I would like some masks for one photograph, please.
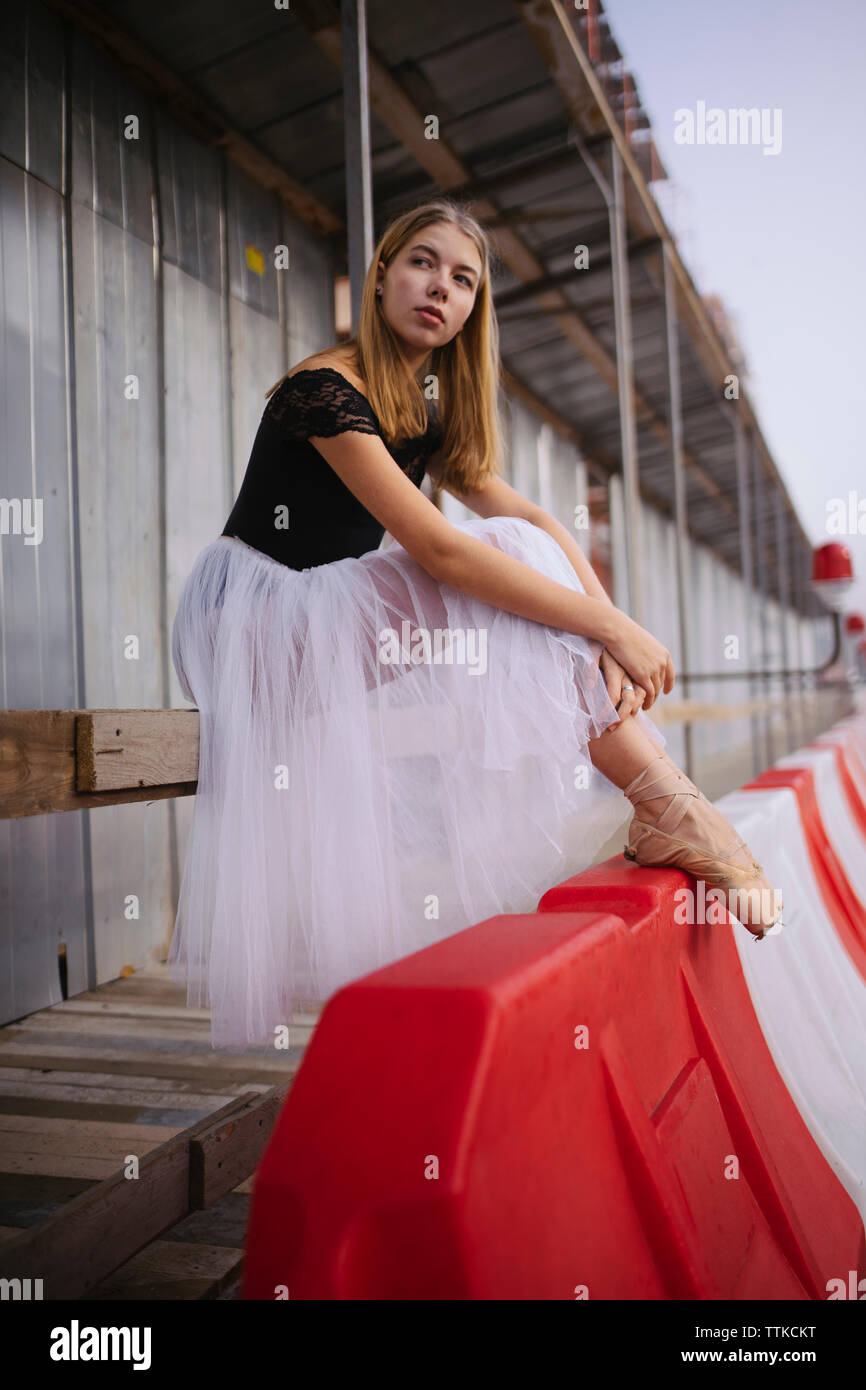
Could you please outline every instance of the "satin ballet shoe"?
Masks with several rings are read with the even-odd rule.
[[[729,910],[758,941],[781,919],[783,907],[780,894],[775,893],[742,838],[666,754],[659,754],[623,791],[635,809],[624,854],[627,859],[645,867],[678,867],[727,894]],[[645,801],[669,797],[661,812],[653,816],[638,810]]]

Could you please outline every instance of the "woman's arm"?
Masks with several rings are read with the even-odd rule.
[[[399,469],[380,437],[350,431],[333,437],[310,437],[310,441],[367,510],[436,579],[519,616],[602,642],[647,691],[647,708],[666,683],[666,664],[671,682],[673,677],[668,652],[653,637],[605,599],[578,593],[512,556],[452,526],[428,497]]]
[[[529,519],[537,526],[552,536],[563,550],[588,594],[607,603],[612,603],[591,565],[589,560],[567,528],[539,506],[531,506]]]
[[[601,642],[646,692],[645,708],[650,708],[659,694],[673,688],[674,674],[669,653],[655,638],[607,600],[579,594],[493,546],[454,528],[453,539],[436,563],[435,578],[499,608]]]
[[[597,577],[588,559],[565,527],[541,507],[525,498],[499,475],[494,474],[477,490],[459,493],[451,486],[444,487],[453,497],[478,515],[487,518],[497,515],[518,516],[533,523],[553,536],[565,553],[588,595],[608,603],[612,602]],[[427,472],[436,488],[440,486],[444,463],[443,450],[439,449],[428,461]]]

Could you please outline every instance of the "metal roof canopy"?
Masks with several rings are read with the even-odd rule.
[[[608,474],[624,467],[614,303],[615,258],[609,209],[600,183],[615,184],[615,161],[621,161],[633,381],[632,402],[640,492],[652,506],[676,516],[664,273],[665,245],[670,263],[680,383],[685,529],[739,573],[754,573],[743,546],[761,554],[761,594],[783,595],[808,615],[824,610],[808,585],[812,547],[767,448],[741,380],[739,401],[724,400],[723,383],[737,369],[680,257],[646,181],[665,176],[636,90],[598,0],[587,15],[549,0],[441,0],[433,7],[369,0],[366,6],[373,211],[377,235],[394,213],[442,190],[466,203],[489,229],[500,258],[494,284],[508,388],[578,445],[591,467]],[[210,0],[204,24],[199,5],[113,0],[97,4],[47,0],[50,5],[84,28],[200,138],[225,150],[320,233],[345,240],[347,183],[340,10],[333,0],[292,0],[289,10],[238,7],[236,0]],[[747,507],[747,528],[740,523],[736,434],[741,429],[761,480],[749,469],[762,511]],[[574,247],[589,248],[589,270],[574,269]],[[440,137],[425,139],[425,116],[438,116]]]

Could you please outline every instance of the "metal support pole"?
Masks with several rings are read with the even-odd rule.
[[[790,654],[789,631],[791,599],[791,584],[788,536],[788,518],[784,505],[781,490],[777,489],[775,495],[776,544],[778,566],[779,598],[781,613],[781,663],[784,671],[790,667]],[[787,751],[792,752],[796,746],[796,736],[789,678],[785,677],[782,682],[782,691],[785,704],[784,712],[787,738]]]
[[[673,477],[680,660],[682,669],[687,672],[691,666],[691,624],[688,541],[686,525],[686,494],[683,440],[678,328],[673,274],[670,262],[671,250],[665,241],[662,256],[663,272],[668,378],[670,408],[669,412]],[[689,720],[684,727],[684,759],[686,776],[692,777],[694,766],[693,726]],[[682,699],[689,699],[688,681],[682,680]]]
[[[641,572],[640,515],[637,440],[633,383],[633,369],[625,208],[624,177],[621,156],[612,138],[609,145],[612,170],[613,204],[609,209],[617,367],[628,578],[629,613],[638,623],[642,623],[643,612]]]
[[[374,251],[370,151],[367,52],[366,0],[342,0],[341,12],[343,71],[345,180],[352,333],[357,332],[364,281]]]
[[[768,538],[767,534],[765,500],[765,483],[762,464],[756,439],[752,433],[750,437],[750,449],[754,504],[752,533],[755,545],[758,610],[760,637],[760,669],[767,671],[769,663],[767,607],[768,593],[768,581],[765,543]],[[762,759],[764,769],[773,763],[773,744],[769,713],[760,716],[763,735]],[[769,682],[760,681],[760,694],[766,697],[769,691]]]
[[[796,621],[796,654],[797,666],[802,669],[804,665],[803,625],[805,620],[806,594],[805,589],[806,581],[799,565],[794,566],[794,593],[797,606]],[[797,682],[799,729],[798,745],[803,746],[809,741],[806,692],[809,678],[801,677]]]
[[[753,648],[752,633],[752,607],[754,596],[753,560],[751,538],[751,483],[748,462],[748,442],[745,429],[739,416],[734,417],[734,437],[737,480],[740,568],[745,591],[746,630],[744,635],[746,670],[751,669]],[[757,775],[761,770],[758,746],[758,729],[756,717],[751,714],[750,719],[753,775]]]

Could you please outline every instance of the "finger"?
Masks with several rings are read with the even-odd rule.
[[[665,687],[665,693],[669,693],[674,687],[676,678],[673,663],[669,656],[667,664],[667,681]]]
[[[646,693],[643,687],[635,685],[634,690],[625,693],[629,704],[626,709],[625,702],[620,710],[621,718],[632,717],[639,711],[645,698]]]
[[[615,708],[617,708],[622,695],[622,683],[624,678],[621,670],[614,668],[605,672],[605,682],[609,697]]]
[[[635,707],[635,693],[634,689],[623,689],[622,698],[618,710],[621,720],[623,721],[634,713]]]

